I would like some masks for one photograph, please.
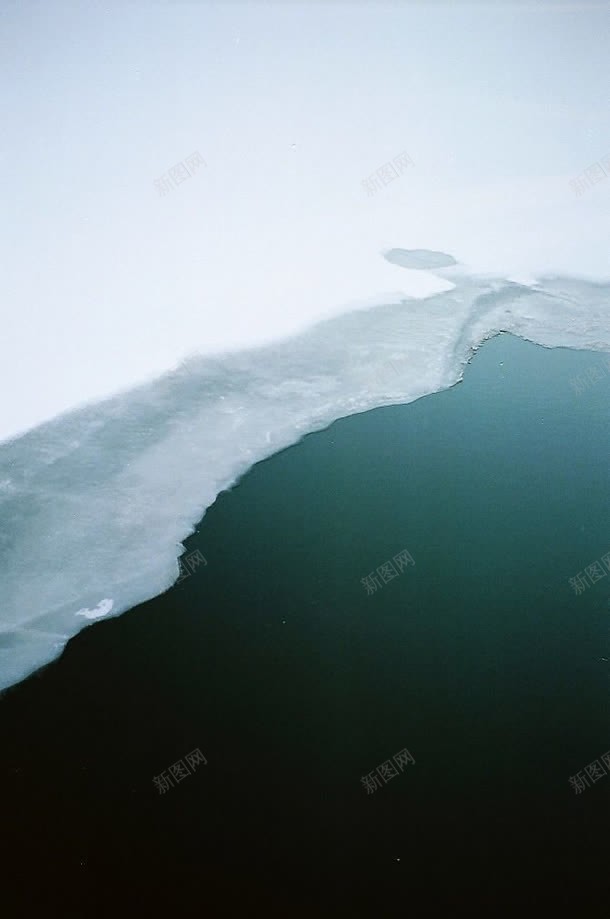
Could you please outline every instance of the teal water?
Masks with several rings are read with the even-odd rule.
[[[549,898],[598,907],[607,897],[609,774],[577,796],[567,780],[610,749],[609,691],[610,687],[609,574],[577,597],[568,580],[609,551],[608,399],[610,374],[578,396],[569,380],[603,359],[594,353],[544,349],[503,334],[483,345],[458,386],[433,396],[341,420],[253,468],[231,492],[221,494],[187,544],[187,554],[198,548],[209,562],[160,598],[79,634],[59,661],[6,695],[0,704],[8,744],[11,791],[7,831],[22,859],[41,858],[28,830],[43,815],[59,828],[56,843],[69,863],[86,859],[78,881],[86,892],[101,872],[171,880],[173,890],[203,883],[207,897],[240,906],[259,896],[283,914],[385,915],[398,908],[420,909],[438,904],[488,909],[508,901],[549,904]],[[198,746],[209,764],[161,797],[151,778]],[[368,796],[360,779],[406,747],[416,762]],[[405,548],[416,563],[368,596],[360,580]],[[58,798],[43,793],[48,786],[63,789]]]

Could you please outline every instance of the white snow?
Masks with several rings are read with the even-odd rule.
[[[468,268],[509,277],[555,273],[603,277],[608,273],[609,178],[577,197],[568,182],[610,152],[607,133],[608,9],[574,12],[512,5],[332,3],[152,4],[143,19],[139,4],[67,5],[59,1],[31,16],[17,5],[3,16],[3,52],[0,58],[0,97],[3,113],[2,165],[6,176],[0,230],[0,442],[65,411],[157,377],[192,353],[215,353],[277,341],[360,304],[430,293],[430,277],[413,276],[378,255],[383,249],[426,247],[455,254]],[[207,163],[161,198],[153,183],[196,150]],[[361,183],[405,150],[415,163],[369,198]]]

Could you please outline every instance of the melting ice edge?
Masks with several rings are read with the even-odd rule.
[[[164,592],[178,577],[182,545],[220,492],[229,488],[255,463],[346,416],[389,404],[407,403],[458,383],[470,356],[485,339],[504,331],[544,346],[610,351],[610,283],[554,275],[525,284],[498,277],[468,275],[450,255],[423,250],[391,249],[384,258],[403,267],[431,270],[455,286],[443,293],[356,310],[325,321],[292,338],[251,350],[188,359],[179,369],[125,393],[60,416],[0,446],[0,690],[13,685],[58,656],[69,639],[92,621],[121,613]]]

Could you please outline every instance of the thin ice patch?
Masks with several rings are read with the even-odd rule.
[[[451,255],[442,252],[424,249],[420,249],[410,250],[398,248],[394,248],[383,252],[384,258],[389,262],[408,269],[429,270],[454,266],[458,263]]]

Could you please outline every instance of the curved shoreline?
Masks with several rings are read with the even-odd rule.
[[[358,311],[324,321],[299,336],[254,350],[215,358],[195,357],[176,371],[135,390],[59,418],[0,447],[1,512],[4,520],[4,551],[0,559],[0,642],[0,687],[9,687],[60,654],[64,645],[44,645],[43,633],[75,635],[87,622],[82,610],[95,610],[104,599],[112,604],[113,617],[167,590],[176,581],[182,546],[219,494],[231,487],[255,464],[342,418],[386,405],[409,403],[458,383],[471,356],[483,342],[504,331],[544,346],[610,351],[610,284],[594,284],[571,278],[545,279],[533,287],[497,278],[472,278],[458,269],[439,269],[455,284],[451,290],[425,298]]]

